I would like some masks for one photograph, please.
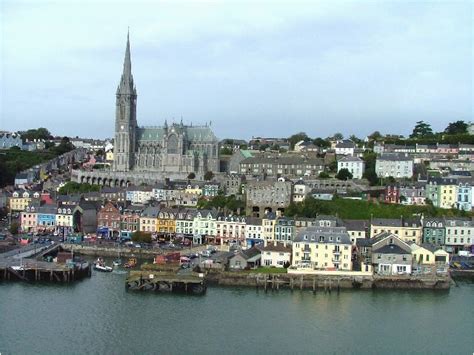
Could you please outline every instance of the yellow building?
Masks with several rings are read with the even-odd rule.
[[[370,225],[370,237],[373,238],[377,235],[384,232],[395,234],[406,243],[412,242],[417,244],[421,244],[423,231],[421,219],[417,218],[409,219],[402,218],[398,219],[372,218]]]
[[[114,160],[114,156],[113,149],[112,149],[108,151],[107,151],[105,155],[106,161],[112,161]]]
[[[187,185],[186,190],[185,188],[185,193],[191,194],[195,195],[200,196],[204,193],[203,192],[202,188],[198,185]]]
[[[440,186],[439,187],[439,207],[442,208],[448,209],[455,208],[457,200],[457,184],[453,183],[449,184],[447,183]]]
[[[433,252],[427,248],[423,247],[414,243],[410,245],[411,249],[413,264],[426,265],[434,265],[435,263],[435,256]]]
[[[174,211],[170,209],[161,209],[157,217],[156,222],[156,231],[159,233],[175,233],[176,231],[176,221],[177,211]]]
[[[352,271],[352,246],[350,238],[344,227],[326,227],[314,226],[301,230],[294,239],[292,254],[292,266],[314,270],[326,270],[333,271],[337,270]]]
[[[275,227],[277,220],[276,215],[272,213],[267,213],[262,219],[262,236],[264,240],[268,242],[274,240],[275,232]]]
[[[141,214],[139,220],[139,230],[143,232],[147,232],[154,233],[157,231],[157,219],[159,212],[159,208],[155,207],[147,207]]]
[[[28,191],[19,190],[13,192],[11,197],[9,199],[9,208],[11,212],[15,212],[24,211],[28,206],[32,200],[32,198],[39,198],[40,194],[38,192],[32,193]]]

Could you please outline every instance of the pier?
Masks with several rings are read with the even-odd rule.
[[[130,272],[126,280],[126,289],[136,291],[172,292],[182,293],[200,295],[205,294],[207,287],[205,280],[202,274],[190,274],[182,275],[177,273],[140,270],[141,271],[130,271]]]

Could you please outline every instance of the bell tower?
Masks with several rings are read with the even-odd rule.
[[[136,142],[137,125],[136,116],[136,107],[137,95],[131,71],[131,61],[130,48],[129,33],[127,33],[127,40],[123,70],[120,82],[116,92],[116,107],[115,128],[114,157],[113,170],[118,171],[128,171],[132,169],[133,165]]]

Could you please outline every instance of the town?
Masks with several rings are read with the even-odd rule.
[[[409,138],[376,131],[361,139],[354,136],[344,139],[342,132],[326,138],[311,138],[304,131],[285,138],[255,137],[248,141],[234,138],[217,140],[212,123],[197,124],[164,120],[161,126],[139,127],[137,117],[137,91],[132,72],[130,37],[127,33],[123,68],[115,98],[116,110],[113,139],[103,141],[66,137],[53,137],[45,127],[24,132],[3,132],[0,136],[2,152],[2,184],[6,186],[0,191],[0,207],[5,211],[2,249],[12,249],[17,245],[52,241],[51,236],[61,243],[125,245],[133,250],[152,249],[161,255],[170,250],[183,251],[187,247],[208,246],[199,252],[199,265],[189,262],[195,254],[183,255],[186,267],[209,267],[226,270],[258,270],[264,273],[270,270],[308,275],[359,276],[386,276],[389,280],[427,278],[445,281],[450,269],[469,275],[473,273],[474,233],[473,205],[474,201],[474,124],[461,121],[450,122],[444,131],[435,133],[429,122],[417,121]],[[100,262],[98,268],[108,269]]]

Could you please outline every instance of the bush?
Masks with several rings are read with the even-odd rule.
[[[151,243],[152,240],[151,235],[150,233],[139,231],[137,231],[132,234],[132,241],[138,243]]]

